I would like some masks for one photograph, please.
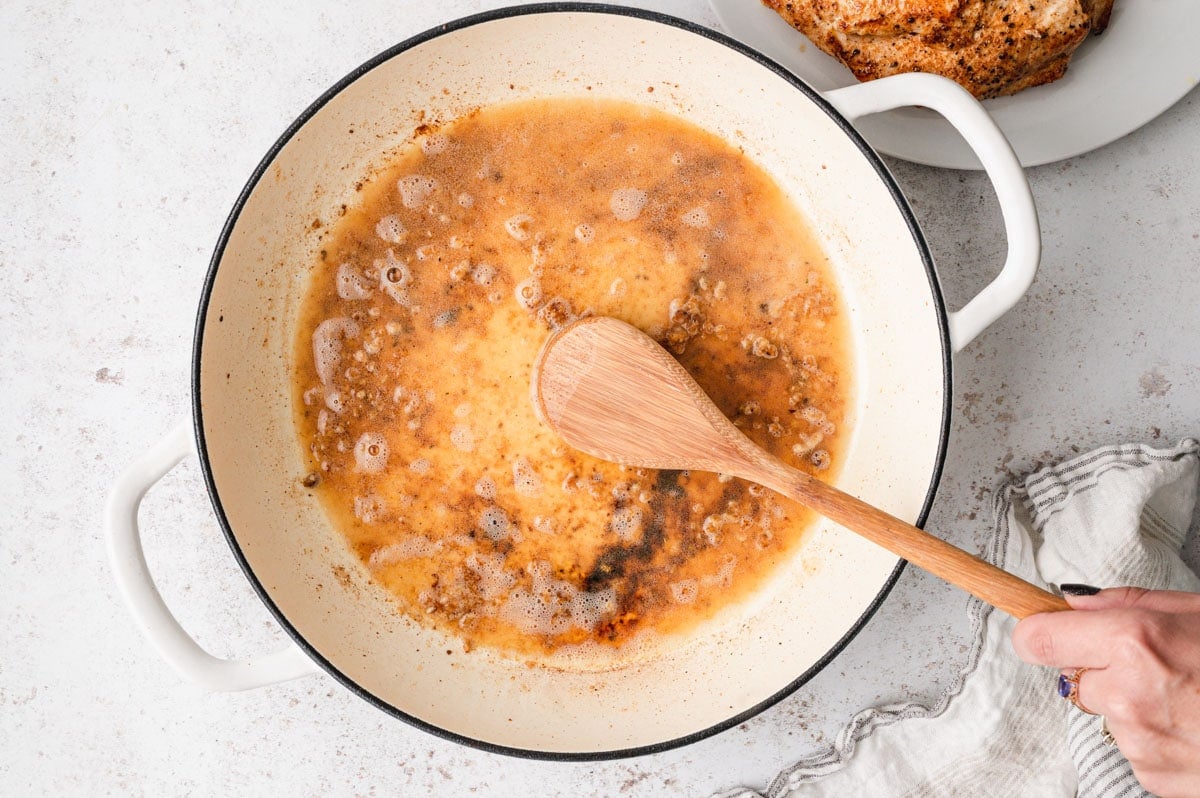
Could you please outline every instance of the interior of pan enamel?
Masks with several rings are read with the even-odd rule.
[[[310,222],[355,199],[354,183],[387,151],[405,141],[422,120],[449,120],[479,106],[530,97],[606,96],[647,104],[686,118],[733,141],[773,175],[807,214],[834,263],[851,316],[856,354],[856,420],[838,486],[911,521],[921,521],[941,467],[948,386],[945,318],[927,255],[903,201],[875,156],[804,86],[713,33],[664,17],[628,9],[531,7],[483,15],[406,42],[355,72],[316,103],[282,138],[239,200],[215,255],[198,326],[195,400],[202,459],[219,516],[251,581],[286,629],[337,678],[383,709],[442,735],[494,750],[555,758],[595,758],[662,750],[729,727],[789,692],[823,666],[865,621],[896,577],[898,558],[833,524],[823,523],[800,552],[747,602],[730,609],[657,656],[610,670],[571,672],[517,662],[480,650],[466,653],[438,633],[409,623],[374,585],[297,478],[305,469],[292,420],[289,365],[296,310],[319,242]]]

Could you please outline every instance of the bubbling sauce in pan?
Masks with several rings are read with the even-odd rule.
[[[777,564],[794,553],[814,514],[759,487],[722,475],[624,468],[571,450],[537,419],[530,400],[531,367],[549,333],[585,314],[611,315],[640,327],[670,350],[731,419],[755,441],[794,466],[825,476],[837,469],[846,433],[851,367],[844,313],[827,262],[800,215],[770,178],[730,144],[682,120],[651,109],[614,101],[549,100],[490,107],[423,134],[363,187],[362,200],[329,229],[303,308],[294,356],[296,423],[312,469],[300,482],[316,493],[373,579],[395,595],[404,613],[462,639],[466,649],[479,644],[527,656],[594,646],[622,647],[638,637],[682,632],[754,589]]]

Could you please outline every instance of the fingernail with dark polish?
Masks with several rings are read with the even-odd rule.
[[[1096,587],[1084,584],[1066,583],[1060,585],[1060,589],[1063,595],[1070,596],[1087,596],[1094,595],[1100,592],[1101,588]]]

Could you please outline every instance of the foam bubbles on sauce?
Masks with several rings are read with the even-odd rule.
[[[374,267],[379,274],[380,288],[397,303],[406,307],[411,306],[411,296],[408,289],[413,279],[412,271],[406,262],[396,257],[392,249],[388,249],[385,258],[374,261]]]
[[[382,520],[386,510],[384,503],[377,495],[355,497],[353,508],[354,515],[365,524],[374,524]]]
[[[693,228],[706,228],[711,225],[711,221],[708,212],[703,206],[697,206],[688,211],[681,216],[681,221],[683,224]]]
[[[508,218],[505,222],[505,228],[508,234],[514,239],[520,242],[528,240],[530,236],[530,227],[533,222],[533,217],[527,214],[518,214]]]
[[[430,156],[441,154],[446,150],[449,144],[449,138],[444,133],[436,132],[427,136],[421,140],[420,145],[422,151],[425,155]]]
[[[381,547],[372,552],[368,560],[368,566],[374,571],[406,560],[422,558],[427,559],[435,556],[444,549],[445,545],[441,540],[434,540],[422,535],[410,535],[403,538],[398,542]]]
[[[560,296],[555,296],[544,303],[538,310],[538,316],[550,329],[559,329],[569,324],[579,318],[569,301]]]
[[[326,320],[317,326],[312,336],[313,357],[317,375],[323,385],[328,386],[341,360],[344,340],[359,336],[361,332],[361,326],[352,319],[344,317],[334,317]],[[340,408],[331,408],[338,412]]]
[[[722,567],[714,574],[701,577],[700,581],[702,586],[708,588],[727,588],[733,584],[733,575],[737,562],[738,557],[731,555],[727,555],[723,561]]]
[[[529,589],[521,588],[512,591],[500,612],[501,617],[526,633],[538,635],[559,635],[576,628],[590,631],[616,609],[616,593],[612,588],[591,592],[582,591],[567,581],[553,578],[550,564],[545,561],[535,561],[527,568],[533,580]]]
[[[460,424],[455,426],[451,431],[450,438],[451,444],[460,451],[465,452],[472,452],[475,448],[475,441],[474,434],[471,428],[466,425]]]
[[[357,268],[351,263],[347,262],[339,266],[336,279],[337,293],[341,299],[349,301],[361,301],[370,297],[372,290],[371,285]]]
[[[527,310],[533,310],[538,306],[542,298],[542,292],[540,281],[534,276],[530,276],[517,284],[514,290],[514,294],[517,301],[521,306]]]
[[[397,183],[397,188],[401,196],[402,204],[409,209],[421,209],[438,186],[438,181],[434,178],[417,174],[401,177]]]
[[[504,597],[516,583],[516,577],[505,569],[503,554],[482,554],[477,552],[469,555],[466,559],[465,564],[467,568],[477,579],[479,592],[484,602],[494,602]]]
[[[514,488],[519,495],[527,497],[536,497],[542,492],[542,481],[530,462],[523,457],[518,456],[513,461],[512,467],[514,484]]]
[[[670,583],[669,588],[672,600],[679,604],[690,604],[694,603],[698,595],[699,587],[698,581],[693,578]]]
[[[471,274],[473,282],[477,285],[485,287],[490,286],[496,278],[497,272],[496,268],[486,263],[480,263],[471,268]]]
[[[648,200],[648,196],[645,191],[635,188],[618,188],[612,192],[609,205],[613,215],[617,220],[625,222],[633,221],[639,217]]]
[[[616,534],[622,541],[635,541],[641,536],[644,516],[642,508],[634,506],[625,506],[616,508],[613,514],[609,526],[610,530]]]
[[[511,537],[513,531],[511,522],[507,513],[500,507],[492,506],[484,509],[479,516],[477,526],[490,540],[499,541]]]
[[[354,448],[354,454],[356,470],[365,473],[379,473],[385,468],[388,458],[388,443],[382,434],[374,432],[365,432],[358,439]]]
[[[476,495],[486,501],[495,501],[497,494],[497,486],[494,480],[490,476],[484,475],[477,480],[474,486],[474,491]]]
[[[392,244],[401,244],[407,239],[408,231],[398,215],[391,214],[381,218],[375,227],[375,234],[381,239]]]

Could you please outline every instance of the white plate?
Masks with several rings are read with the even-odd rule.
[[[1103,146],[1141,127],[1175,103],[1200,81],[1200,3],[1195,0],[1116,0],[1109,28],[1100,36],[1092,36],[1075,52],[1066,76],[1058,81],[983,103],[1012,143],[1023,166],[1035,166],[1071,157]],[[727,33],[775,60],[821,91],[850,85],[856,80],[850,71],[756,0],[709,0]],[[979,169],[979,162],[947,122],[926,109],[903,109],[861,119],[856,126],[878,151],[910,161],[945,168]]]

